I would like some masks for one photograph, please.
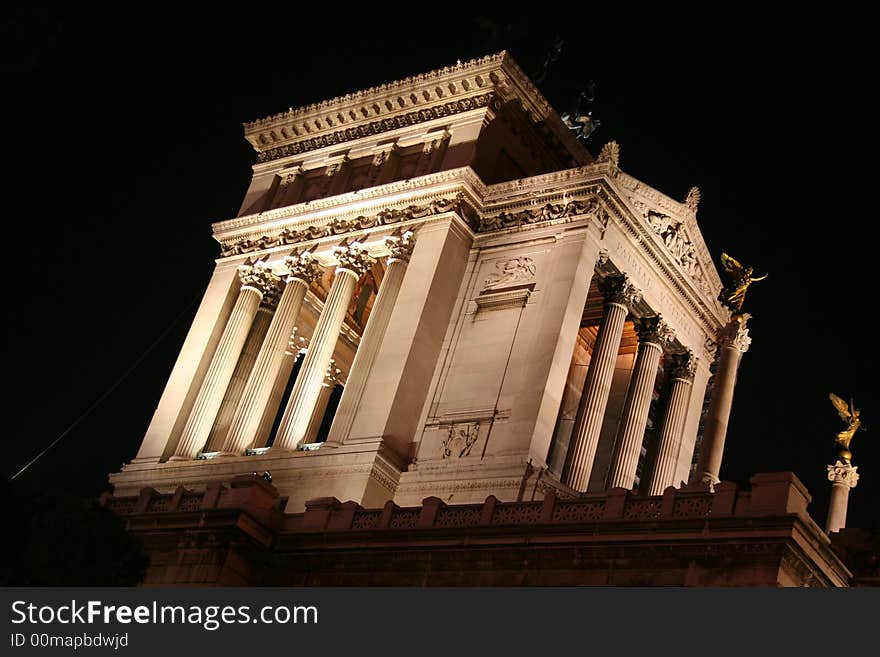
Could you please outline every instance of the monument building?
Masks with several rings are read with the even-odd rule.
[[[698,228],[699,190],[675,200],[622,171],[618,144],[610,142],[594,157],[507,53],[500,53],[246,123],[245,136],[259,155],[239,215],[212,225],[221,255],[137,455],[110,478],[114,491],[106,501],[144,541],[153,559],[146,583],[733,583],[846,585],[850,574],[806,512],[809,495],[791,473],[756,475],[751,493],[718,480],[738,367],[749,345],[748,314],[718,300],[724,286]],[[540,564],[539,573],[521,565],[522,559]]]

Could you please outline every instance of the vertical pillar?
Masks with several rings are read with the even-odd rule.
[[[696,370],[697,361],[692,351],[688,350],[686,353],[670,355],[672,365],[670,369],[671,382],[667,404],[660,435],[656,458],[647,494],[651,496],[662,495],[664,490],[675,483],[675,472],[691,395],[692,385]]]
[[[566,484],[579,491],[586,491],[589,481],[607,403],[624,324],[630,305],[640,299],[641,293],[631,284],[626,276],[605,278],[600,283],[600,288],[605,296],[605,312],[591,357],[567,455],[564,479]]]
[[[343,382],[343,372],[335,366],[335,360],[331,360],[322,383],[320,391],[308,426],[302,441],[303,444],[310,444],[316,442],[317,437],[325,415],[330,397],[336,385]]]
[[[828,465],[828,478],[832,483],[831,497],[825,528],[826,533],[836,532],[845,527],[848,503],[849,490],[856,486],[859,478],[856,466],[852,466],[848,458],[839,458],[834,465]]]
[[[205,444],[218,411],[263,295],[264,290],[277,285],[278,277],[258,262],[255,266],[244,265],[238,270],[242,286],[229,318],[184,428],[172,459],[180,460],[194,458]]]
[[[332,285],[317,323],[306,355],[283,416],[273,448],[294,449],[302,442],[321,389],[322,382],[333,353],[357,280],[372,265],[373,260],[357,242],[336,247],[334,252],[339,262]]]
[[[221,449],[237,407],[241,399],[244,388],[265,338],[280,296],[279,287],[273,287],[265,292],[227,389],[209,436],[205,452],[214,452]]]
[[[660,315],[637,320],[636,324],[639,340],[637,356],[631,376],[623,409],[621,422],[615,442],[615,448],[608,479],[608,488],[620,487],[629,489],[633,487],[656,379],[657,371],[664,344],[671,338],[671,331]]]
[[[276,384],[278,374],[281,369],[292,331],[310,283],[321,274],[321,269],[309,252],[285,257],[285,266],[287,270],[286,283],[262,347],[251,372],[232,420],[222,448],[227,454],[240,454],[247,448],[253,445],[266,408]]]
[[[720,481],[719,476],[725,440],[739,364],[751,341],[746,324],[749,318],[748,314],[735,316],[719,333],[718,339],[720,355],[705,423],[698,464],[691,481],[708,483],[712,485]]]
[[[358,346],[345,387],[326,443],[336,445],[344,443],[349,435],[369,377],[373,367],[392,314],[415,243],[412,231],[406,231],[401,237],[392,236],[386,237],[386,243],[391,253],[387,261],[387,267],[361,340]]]

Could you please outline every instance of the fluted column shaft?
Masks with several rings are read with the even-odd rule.
[[[826,522],[826,533],[838,532],[846,526],[846,521],[849,491],[856,486],[859,477],[856,466],[852,466],[848,460],[839,460],[833,465],[828,465],[828,478],[832,483],[831,497]]]
[[[256,314],[222,402],[208,439],[206,451],[213,452],[221,449],[250,374],[252,370],[272,319],[273,307],[267,307],[265,303],[261,303]]]
[[[640,452],[643,441],[660,358],[668,330],[658,316],[638,321],[639,342],[637,355],[627,391],[608,478],[608,488],[619,487],[632,489],[635,479]]]
[[[714,379],[709,406],[705,422],[698,463],[692,480],[711,484],[718,483],[724,447],[738,370],[742,355],[747,349],[750,342],[746,325],[747,318],[741,315],[741,321],[733,320],[719,333],[720,357]]]
[[[310,283],[318,275],[317,263],[312,263],[307,270],[297,270],[295,274],[289,276],[262,348],[259,353],[231,424],[223,446],[223,451],[232,454],[239,454],[254,444],[257,432],[276,382],[277,374],[281,368],[288,343]]]
[[[212,359],[180,438],[173,459],[193,459],[205,444],[229,383],[263,295],[263,291],[269,284],[268,277],[275,278],[271,273],[251,268],[243,268],[240,274],[243,284]]]
[[[346,250],[338,255],[340,263],[316,326],[307,352],[283,415],[273,447],[283,449],[295,449],[303,440],[320,393],[324,376],[332,358],[336,343],[357,281],[372,261],[360,248],[340,247]]]
[[[566,484],[578,491],[585,492],[588,485],[610,392],[611,384],[629,303],[640,294],[624,277],[603,280],[603,292],[606,297],[605,314],[598,331],[595,345],[592,352],[567,454],[564,480]]]
[[[328,444],[342,444],[348,438],[370,374],[373,367],[398,297],[414,245],[412,233],[407,232],[400,238],[387,238],[386,242],[392,254],[387,261],[387,267],[351,367],[327,440]]]
[[[686,354],[689,364],[682,366],[674,366],[671,372],[672,378],[666,410],[662,425],[654,468],[650,478],[647,494],[652,496],[661,495],[666,488],[675,484],[674,479],[680,447],[691,395],[694,371],[693,367],[694,359],[691,354]]]

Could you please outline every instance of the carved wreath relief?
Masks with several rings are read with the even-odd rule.
[[[479,437],[479,432],[480,426],[479,422],[472,422],[461,424],[454,424],[449,426],[447,438],[442,442],[442,458],[461,457],[469,456],[472,448],[476,443]]]

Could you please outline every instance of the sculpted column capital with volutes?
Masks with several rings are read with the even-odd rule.
[[[751,343],[747,323],[751,316],[747,312],[736,316],[718,332],[717,344],[723,347],[733,348],[742,353],[747,351]]]
[[[680,379],[692,382],[695,376],[698,362],[698,360],[692,350],[689,349],[682,353],[669,354],[669,370],[671,379]]]
[[[353,242],[349,244],[344,243],[333,248],[333,253],[339,263],[336,270],[347,270],[359,277],[372,267],[375,261],[361,245],[357,242]]]
[[[307,286],[322,275],[322,269],[317,260],[307,250],[300,253],[292,253],[284,258],[284,266],[287,272],[286,279],[288,283],[295,279],[302,280]]]
[[[662,347],[674,338],[674,332],[663,319],[660,314],[636,319],[634,323],[638,338],[640,343],[650,343]]]
[[[413,231],[409,230],[400,235],[391,235],[385,237],[384,242],[390,253],[389,258],[389,262],[396,260],[408,263],[415,246],[415,239]]]
[[[615,304],[630,308],[641,300],[642,296],[641,291],[632,284],[626,275],[606,277],[599,282],[599,287],[605,299],[606,304]]]
[[[859,479],[859,475],[857,471],[857,466],[853,466],[838,459],[834,465],[827,465],[827,476],[829,481],[836,485],[841,485],[847,488],[855,488]]]
[[[252,288],[262,295],[278,286],[280,279],[271,269],[261,262],[251,264],[246,264],[238,266],[238,275],[243,287]]]

